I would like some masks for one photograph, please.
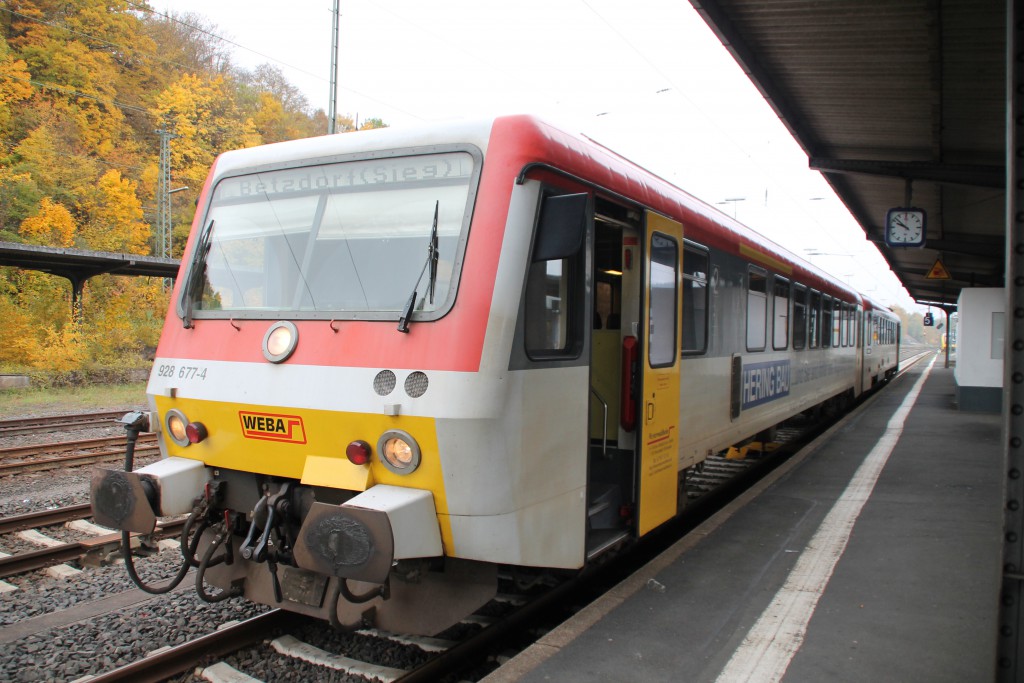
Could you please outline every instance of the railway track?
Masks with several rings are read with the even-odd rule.
[[[121,532],[111,532],[99,535],[89,535],[81,540],[64,543],[56,542],[49,546],[0,557],[0,578],[5,578],[71,561],[97,565],[102,564],[107,557],[117,552],[121,543]],[[0,519],[0,536],[32,529],[40,529],[70,522],[88,519],[91,515],[91,508],[89,503],[36,512]],[[160,520],[153,535],[155,539],[179,536],[184,525],[185,519]],[[46,538],[45,533],[35,538]]]
[[[70,430],[101,426],[109,426],[115,424],[128,410],[112,410],[108,411],[75,414],[0,420],[0,437],[27,434],[43,431]]]
[[[122,436],[110,437],[0,448],[0,475],[51,469],[67,466],[75,466],[116,459],[124,457],[126,438]],[[158,453],[155,434],[144,434],[139,437],[136,448],[136,457],[144,457]],[[51,457],[37,457],[67,452],[78,451],[67,455],[58,455]]]
[[[195,672],[213,680],[257,683],[265,678],[251,666],[237,664],[258,661],[268,671],[303,669],[309,680],[332,678],[336,672],[403,683],[435,681],[454,675],[465,679],[464,671],[475,668],[480,673],[481,662],[508,647],[507,643],[534,639],[525,633],[550,630],[570,614],[622,579],[661,547],[677,538],[681,531],[676,527],[639,544],[639,555],[622,556],[568,579],[560,580],[533,597],[503,596],[508,611],[497,618],[479,618],[474,632],[462,638],[423,638],[396,636],[372,630],[356,632],[363,637],[396,643],[393,647],[412,648],[417,654],[406,656],[423,661],[406,667],[382,664],[382,658],[361,656],[331,642],[318,643],[300,633],[302,617],[272,612],[234,627],[227,628],[96,677],[94,682],[163,680],[193,670],[199,658],[206,658]],[[760,477],[759,470],[784,457],[785,444],[762,453],[757,448],[743,453],[743,459],[722,454],[709,459],[691,483],[700,485],[687,490],[692,526],[730,499],[729,487],[745,488],[741,480]],[[781,430],[784,440],[795,446],[810,424]],[[239,649],[251,651],[256,643],[265,643],[260,651],[249,655],[238,654]],[[308,631],[330,631],[318,623]],[[505,577],[504,585],[516,584]]]
[[[493,652],[511,640],[526,639],[534,629],[544,631],[561,622],[567,610],[577,609],[614,584],[647,554],[657,554],[657,546],[670,541],[643,541],[638,560],[614,560],[599,568],[605,575],[588,572],[574,581],[563,582],[543,596],[497,619],[481,619],[475,635],[460,639],[429,639],[401,638],[391,647],[415,650],[423,662],[407,668],[383,665],[377,657],[362,657],[330,640],[326,643],[303,637],[303,631],[330,632],[318,622],[315,628],[301,626],[301,617],[275,610],[235,626],[231,625],[182,645],[157,652],[138,661],[94,676],[93,681],[156,681],[193,671],[199,659],[204,673],[232,676],[229,661],[251,678],[220,678],[224,680],[258,681],[275,679],[277,671],[307,671],[309,680],[338,677],[328,669],[385,680],[412,681],[435,681],[465,667],[467,662],[480,660],[483,652]],[[733,486],[744,488],[743,479],[759,478],[762,467],[771,467],[776,453],[762,455],[747,453],[746,459],[734,459],[722,454],[709,459],[688,483],[700,483],[706,490],[695,487],[686,491],[693,518],[703,518],[702,506],[714,507],[714,498],[729,496],[726,490]],[[68,518],[89,513],[87,504],[71,508],[0,519],[0,532],[63,523]],[[381,643],[396,636],[366,630],[357,635]],[[780,441],[799,440],[795,426],[792,433],[780,428]],[[903,371],[929,353],[903,359]],[[43,550],[30,554],[48,553],[53,558],[60,550]],[[0,575],[7,575],[4,561],[0,559]],[[263,670],[245,664],[263,661]],[[459,673],[459,677],[475,681],[475,677]],[[81,558],[82,546],[72,552]],[[232,654],[247,650],[249,654]],[[383,651],[388,646],[376,645]]]
[[[501,596],[497,600],[523,605],[502,620],[476,615],[467,619],[468,635],[455,639],[397,635],[373,629],[363,629],[350,634],[333,634],[318,621],[279,609],[275,609],[240,623],[225,625],[214,632],[174,647],[152,653],[144,658],[90,679],[90,683],[113,683],[123,681],[162,681],[195,669],[196,674],[213,680],[257,683],[261,680],[241,671],[226,660],[245,660],[238,652],[265,642],[260,652],[252,655],[272,670],[292,670],[300,666],[305,668],[309,680],[327,679],[334,672],[386,682],[410,683],[441,680],[479,659],[479,654],[521,626],[522,622],[560,594],[553,592],[538,600],[527,602],[517,596]],[[334,641],[338,638],[363,641],[359,653],[346,652]],[[297,680],[308,679],[300,675]]]

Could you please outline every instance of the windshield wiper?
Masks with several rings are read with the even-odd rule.
[[[438,226],[439,200],[436,200],[433,221],[428,247],[427,259],[413,286],[413,292],[404,308],[397,328],[398,332],[407,333],[409,323],[416,301],[418,286],[424,274],[429,268],[428,291],[429,303],[433,304],[437,273],[437,268],[439,256],[438,243]]]
[[[192,315],[196,296],[196,288],[200,287],[198,296],[202,295],[202,284],[206,271],[205,263],[212,244],[212,235],[214,223],[212,218],[199,238],[191,262],[189,276],[184,285],[183,297],[183,327],[188,328],[193,327]]]

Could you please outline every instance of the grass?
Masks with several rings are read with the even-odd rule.
[[[145,391],[146,381],[126,384],[90,385],[77,387],[0,389],[0,419],[5,418],[65,412],[89,412],[125,408],[144,408],[147,404]]]

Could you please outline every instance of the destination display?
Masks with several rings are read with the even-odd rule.
[[[218,185],[216,195],[218,201],[250,197],[268,197],[298,193],[353,189],[366,189],[454,180],[467,183],[473,171],[473,157],[466,153],[454,153],[398,157],[284,169],[223,179]]]

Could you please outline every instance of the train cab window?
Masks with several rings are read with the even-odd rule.
[[[798,284],[794,284],[793,291],[792,336],[794,349],[799,350],[805,348],[807,335],[807,291],[805,286]]]
[[[787,279],[775,275],[773,282],[773,349],[782,350],[788,348],[790,283]]]
[[[320,161],[223,177],[213,188],[201,238],[206,248],[194,251],[177,309],[182,318],[222,318],[398,320],[434,321],[444,316],[454,303],[480,165],[479,152],[457,151],[414,155],[382,155],[372,158],[324,164]]]
[[[821,339],[820,344],[822,348],[828,348],[831,346],[832,332],[832,323],[833,319],[832,312],[832,298],[827,295],[822,295],[822,316],[820,329],[821,333]]]
[[[709,259],[707,250],[687,243],[684,247],[682,293],[682,345],[681,349],[683,353],[704,353],[707,348],[708,265]]]
[[[820,337],[821,310],[821,293],[811,289],[810,298],[809,319],[808,344],[810,348],[818,348]]]
[[[748,351],[757,351],[764,350],[766,342],[767,294],[767,272],[763,269],[748,265],[747,320],[746,346]]]
[[[562,358],[578,356],[582,348],[584,286],[583,247],[583,222],[586,218],[586,195],[547,196],[541,211],[533,255],[527,276],[525,299],[525,342],[527,353],[531,358]],[[566,240],[566,233],[575,233],[574,237]]]
[[[665,367],[675,364],[677,343],[676,335],[677,325],[677,277],[679,261],[679,245],[673,238],[655,232],[651,237],[649,279],[649,345],[648,354],[650,367]]]
[[[843,315],[842,302],[836,299],[833,304],[833,316],[832,339],[832,347],[840,347],[842,338],[842,329]]]

